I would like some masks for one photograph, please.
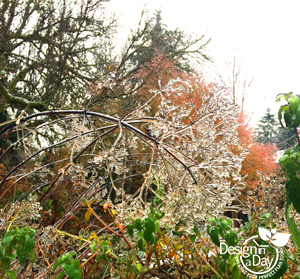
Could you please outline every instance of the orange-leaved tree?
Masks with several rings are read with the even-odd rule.
[[[264,175],[269,175],[279,166],[275,161],[274,155],[277,149],[275,145],[271,144],[265,144],[259,143],[254,140],[255,135],[253,130],[247,122],[247,118],[245,114],[240,114],[238,120],[240,124],[237,129],[239,136],[241,146],[246,150],[245,158],[242,165],[241,174],[243,176],[245,176],[244,181],[248,187],[257,187],[259,179],[257,172],[260,172]]]

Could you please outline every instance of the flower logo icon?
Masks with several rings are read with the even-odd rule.
[[[259,235],[263,240],[271,242],[273,244],[278,247],[282,247],[286,245],[288,241],[291,234],[283,233],[276,233],[276,229],[272,229],[270,232],[268,229],[263,228],[259,228]]]

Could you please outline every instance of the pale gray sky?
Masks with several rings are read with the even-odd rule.
[[[252,116],[250,123],[254,124],[264,115],[266,108],[271,106],[273,113],[277,113],[278,105],[275,101],[275,97],[278,93],[291,91],[300,94],[300,15],[300,0],[253,0],[249,1],[243,0],[199,0],[195,1],[189,0],[182,1],[156,0],[147,1],[139,0],[112,0],[107,4],[109,11],[115,11],[124,27],[121,31],[123,36],[127,31],[129,27],[134,28],[137,24],[145,4],[151,16],[155,10],[161,9],[164,23],[170,28],[178,27],[188,33],[194,33],[200,36],[204,34],[207,39],[211,38],[211,42],[207,45],[208,53],[215,63],[209,68],[214,68],[226,79],[231,74],[231,70],[226,66],[226,62],[232,62],[235,55],[238,64],[242,65],[242,72],[248,80],[255,79],[248,91],[246,102],[246,109]],[[211,71],[207,68],[203,68],[204,73]]]

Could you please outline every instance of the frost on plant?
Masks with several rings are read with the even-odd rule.
[[[32,143],[26,150],[27,159],[22,162],[18,162],[1,184],[0,190],[3,197],[10,191],[24,190],[24,185],[31,181],[31,186],[25,191],[34,192],[39,196],[42,203],[50,199],[52,204],[59,202],[61,207],[54,207],[55,214],[61,214],[56,210],[65,210],[65,216],[69,216],[83,199],[95,201],[100,204],[107,203],[111,204],[118,214],[117,219],[122,222],[147,215],[150,206],[158,207],[165,212],[165,217],[161,219],[161,225],[173,227],[182,219],[189,230],[195,221],[205,221],[211,216],[223,214],[225,206],[239,195],[242,184],[239,174],[243,156],[232,151],[233,147],[239,144],[236,129],[238,125],[237,118],[237,109],[231,102],[228,94],[225,89],[212,84],[207,86],[201,77],[195,75],[189,78],[179,78],[169,81],[162,89],[150,91],[148,101],[141,103],[122,119],[95,112],[83,111],[66,111],[62,118],[59,111],[37,116],[44,121],[33,129],[26,129],[31,120],[12,127],[10,131],[21,132],[15,146],[24,146],[24,141]],[[9,147],[3,156],[9,155]]]
[[[55,214],[60,215],[59,210],[64,210],[64,219],[75,213],[83,199],[96,202],[100,204],[109,203],[117,213],[118,220],[123,222],[133,218],[146,216],[150,206],[159,207],[166,214],[161,220],[161,225],[173,227],[181,220],[185,221],[187,230],[191,228],[195,221],[204,221],[213,215],[223,214],[225,206],[238,196],[243,185],[239,173],[244,156],[232,151],[234,146],[239,145],[236,129],[238,125],[237,118],[237,109],[232,103],[225,89],[212,84],[207,86],[201,77],[195,76],[188,78],[179,78],[169,81],[162,89],[150,91],[148,101],[139,103],[128,115],[120,118],[89,111],[53,111],[44,113],[18,125],[12,125],[10,132],[21,132],[15,146],[24,146],[24,141],[32,143],[26,150],[27,159],[17,163],[1,183],[0,190],[3,197],[10,191],[24,190],[24,185],[31,181],[31,185],[25,192],[35,192],[42,203],[49,199],[54,206],[59,201],[60,207],[52,206]],[[27,129],[27,125],[35,119],[44,120],[33,129]],[[3,156],[9,156],[12,149],[8,148]],[[65,222],[63,218],[58,223]]]

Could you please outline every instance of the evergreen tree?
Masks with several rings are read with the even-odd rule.
[[[296,131],[281,127],[280,126],[276,119],[274,114],[271,113],[269,108],[268,108],[265,115],[261,118],[257,127],[255,130],[257,134],[256,141],[261,143],[268,144],[266,143],[276,144],[277,148],[281,150],[283,150],[289,148],[295,144],[296,140],[296,137],[295,132]]]
[[[168,28],[162,21],[161,11],[157,11],[153,17],[143,20],[144,14],[143,14],[138,26],[135,30],[132,30],[122,51],[121,56],[117,56],[111,66],[110,76],[108,78],[110,86],[104,85],[101,89],[100,93],[95,95],[92,100],[89,100],[89,108],[97,109],[99,103],[102,103],[101,112],[110,114],[125,115],[130,111],[134,110],[136,104],[141,101],[141,96],[145,101],[151,94],[147,96],[149,89],[158,89],[162,78],[167,73],[173,74],[175,72],[189,73],[194,71],[192,61],[200,63],[209,59],[205,53],[206,46],[209,41],[204,40],[204,36],[198,37],[190,36],[186,34],[178,29],[173,30]],[[155,80],[156,86],[152,87]]]
[[[256,141],[262,143],[266,144],[269,143],[277,144],[278,127],[278,123],[275,118],[275,115],[271,113],[269,107],[266,111],[265,115],[261,118],[257,127],[255,130],[257,134]]]

